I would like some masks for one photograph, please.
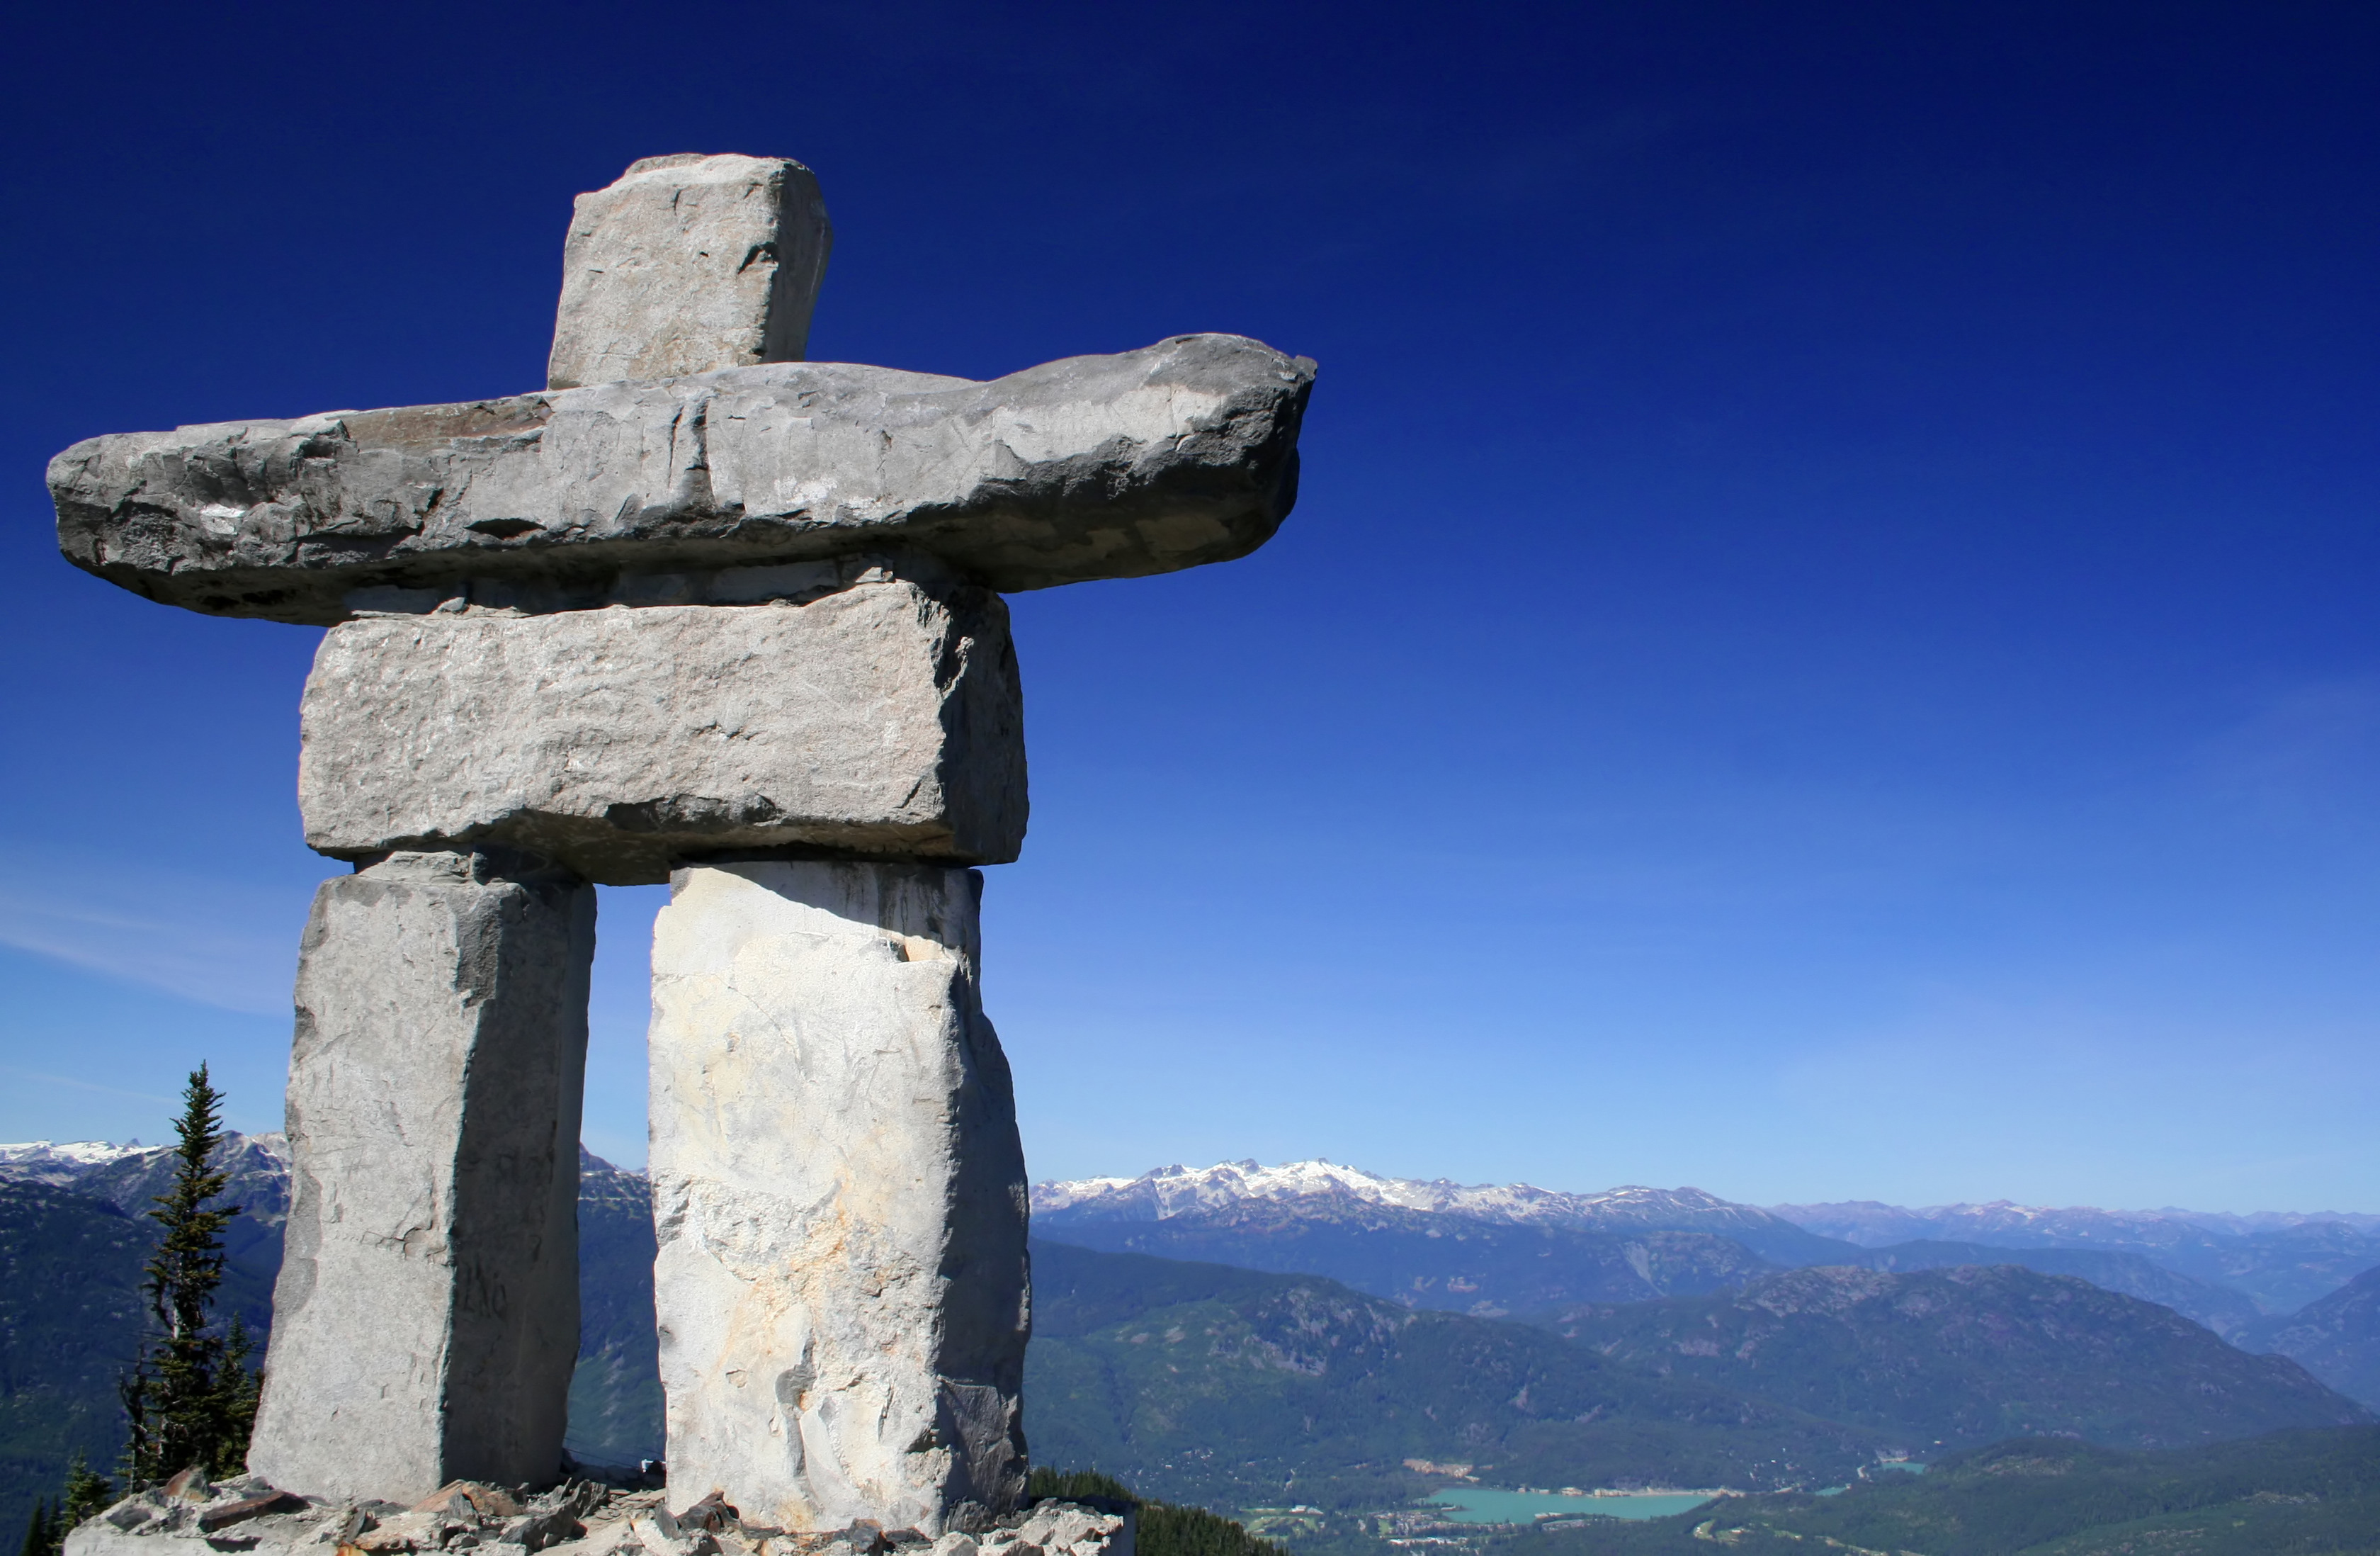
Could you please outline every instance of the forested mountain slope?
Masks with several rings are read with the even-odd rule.
[[[154,1240],[114,1206],[42,1183],[0,1182],[0,1535],[22,1529],[37,1497],[54,1492],[77,1449],[103,1466],[112,1462],[124,1436],[115,1380],[134,1355],[140,1333],[140,1269]]]
[[[1894,1444],[1877,1436],[1694,1382],[1635,1371],[1524,1325],[1407,1308],[1322,1279],[1111,1254],[1046,1243],[1035,1246],[1036,1334],[1027,1363],[1026,1430],[1037,1462],[1102,1469],[1153,1495],[1232,1507],[1275,1501],[1394,1502],[1416,1488],[1403,1459],[1466,1460],[1483,1478],[1501,1484],[1776,1486],[1839,1481]]]
[[[1460,1213],[1426,1211],[1351,1200],[1318,1207],[1315,1202],[1253,1199],[1184,1212],[1161,1221],[1076,1219],[1035,1231],[1042,1241],[1281,1272],[1322,1275],[1407,1307],[1500,1317],[1566,1302],[1631,1302],[1670,1295],[1708,1292],[1737,1284],[1777,1268],[1731,1239],[1709,1234],[1647,1229],[1593,1230],[1547,1223],[1500,1223]]]
[[[2266,1319],[2240,1340],[2252,1349],[2274,1351],[2296,1359],[2341,1392],[2380,1411],[2380,1269],[2374,1269],[2290,1316]]]
[[[1906,1439],[1928,1455],[2021,1435],[2062,1433],[2117,1448],[2171,1448],[2288,1428],[2370,1423],[2372,1412],[2323,1386],[2293,1360],[2245,1354],[2164,1307],[2105,1291],[2080,1280],[1996,1265],[1895,1274],[1843,1268],[1804,1270],[1765,1278],[1737,1292],[1645,1304],[1581,1307],[1544,1317],[1549,1329],[1597,1353],[1661,1375],[1696,1380]]]
[[[2073,1276],[2109,1291],[2165,1306],[2235,1343],[2265,1319],[2252,1300],[2243,1294],[2192,1279],[2164,1268],[2136,1253],[2095,1248],[1998,1247],[1977,1244],[1918,1240],[1875,1248],[1846,1263],[1886,1271],[1905,1271],[1968,1266],[2015,1265],[2042,1273]]]
[[[656,1253],[649,1180],[643,1173],[616,1168],[581,1149],[578,1221],[580,1253],[580,1351],[571,1387],[567,1447],[582,1460],[623,1466],[663,1456],[664,1436],[653,1295],[653,1264]]]

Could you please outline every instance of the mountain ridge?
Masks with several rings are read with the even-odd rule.
[[[1965,1266],[2017,1265],[2041,1273],[2074,1276],[2108,1291],[2165,1306],[2235,1343],[2270,1320],[2245,1294],[2184,1276],[2131,1250],[2029,1246],[2007,1247],[1978,1244],[1919,1240],[1872,1249],[1852,1262],[1861,1268],[1899,1272]]]
[[[2248,1343],[2296,1357],[2343,1393],[2380,1411],[2380,1268],[2375,1268],[2294,1313],[2266,1319],[2243,1337]]]
[[[2119,1449],[2176,1448],[2238,1435],[2243,1419],[2265,1430],[2301,1427],[2372,1425],[2380,1419],[2284,1356],[2247,1355],[2165,1307],[2107,1291],[2082,1280],[2000,1264],[1895,1273],[1840,1267],[1806,1269],[1764,1277],[1739,1290],[1655,1303],[1588,1306],[1544,1315],[1536,1321],[1574,1343],[1661,1376],[1683,1376],[1869,1429],[1913,1436],[1921,1452],[1965,1450],[2010,1437],[2059,1432]]]
[[[2010,1199],[1913,1209],[1868,1200],[1761,1207],[1730,1201],[1695,1187],[1659,1189],[1633,1184],[1587,1194],[1526,1185],[1475,1185],[1393,1177],[1316,1158],[1265,1166],[1247,1159],[1195,1169],[1176,1163],[1138,1174],[1045,1181],[1030,1191],[1038,1229],[1088,1242],[1076,1229],[1099,1222],[1169,1222],[1225,1216],[1248,1204],[1303,1205],[1315,1214],[1365,1205],[1503,1223],[1606,1231],[1643,1228],[1729,1236],[1771,1264],[1791,1268],[1828,1262],[1864,1263],[1862,1253],[1920,1241],[2008,1248],[2091,1249],[2138,1256],[2192,1282],[2240,1294],[2263,1315],[2293,1311],[2380,1264],[2380,1214],[2355,1212],[2131,1210],[2025,1206]],[[2192,1316],[2228,1331],[2249,1320],[2233,1304],[2202,1293],[2191,1296]]]
[[[2174,1273],[2244,1294],[2265,1314],[2291,1312],[2338,1288],[2366,1270],[2380,1266],[2380,1217],[2344,1213],[2265,1212],[2230,1217],[2191,1211],[2113,1211],[2086,1207],[2030,1207],[2005,1200],[1912,1210],[1872,1200],[1770,1207],[1775,1213],[1806,1230],[1872,1248],[1919,1240],[1971,1243],[2001,1247],[2090,1248],[2137,1253]]]
[[[1628,1187],[1597,1195],[1389,1179],[1325,1162],[1262,1169],[1250,1162],[1040,1186],[1036,1192],[1045,1320],[1057,1320],[1060,1266],[1072,1258],[1168,1254],[1167,1264],[1219,1248],[1236,1253],[1217,1262],[1251,1281],[1339,1291],[1316,1309],[1372,1314],[1359,1328],[1430,1336],[1441,1359],[1489,1340],[1416,1314],[1431,1312],[1492,1321],[1554,1309],[1734,1303],[1787,1273],[1733,1236],[1662,1225],[1664,1220],[1798,1240],[1777,1251],[1815,1252],[1829,1262],[1812,1279],[1838,1283],[1859,1270],[1891,1282],[1947,1269],[1953,1282],[2010,1281],[2008,1267],[2043,1267],[2247,1336],[2264,1336],[2338,1368],[2362,1368],[2380,1309],[2380,1273],[2303,1323],[2256,1322],[2231,1295],[2125,1249],[1919,1242],[1876,1249],[1823,1238],[1755,1207],[1734,1206],[1700,1191]],[[651,1326],[650,1188],[642,1173],[614,1167],[581,1149],[582,1350],[572,1395],[572,1449],[589,1458],[615,1463],[659,1453],[660,1408]],[[44,1141],[0,1147],[0,1179],[34,1244],[11,1254],[57,1262],[58,1249],[84,1246],[107,1275],[79,1300],[109,1335],[128,1317],[109,1295],[150,1234],[144,1213],[173,1171],[170,1148]],[[288,1202],[286,1143],[277,1136],[232,1136],[221,1160],[234,1176],[226,1197],[245,1208],[234,1223],[225,1305],[264,1331]],[[1592,1438],[1516,1416],[1504,1428],[1513,1474],[1549,1473]],[[1804,1467],[1874,1450],[1859,1437],[1813,1437],[1791,1401],[1775,1401],[1774,1442],[1798,1441]],[[1112,1335],[1098,1358],[1052,1328],[1042,1365],[1122,1377],[1141,1355]],[[1208,1312],[1251,1356],[1271,1344],[1252,1309],[1231,1319]],[[2360,1235],[2345,1222],[2314,1220],[2254,1236],[2346,1237]],[[55,1275],[23,1269],[22,1294],[76,1276],[63,1264]],[[1670,1426],[1666,1452],[1719,1463]],[[1631,1460],[1608,1444],[1588,1461],[1621,1474]],[[1393,1464],[1349,1471],[1375,1480],[1401,1474]],[[2189,1235],[2222,1246],[2225,1235],[2190,1225]],[[1206,1474],[1187,1458],[1166,1473]],[[12,1349],[32,1339],[22,1327],[9,1331]],[[120,1337],[97,1341],[103,1352],[126,1349]]]
[[[1823,1238],[1760,1208],[1730,1202],[1698,1188],[1660,1189],[1632,1185],[1586,1195],[1522,1184],[1496,1185],[1393,1178],[1317,1158],[1266,1168],[1250,1160],[1192,1169],[1178,1165],[1158,1168],[1134,1178],[1107,1177],[1044,1182],[1031,1190],[1035,1223],[1045,1230],[1106,1222],[1159,1222],[1226,1214],[1251,1204],[1379,1209],[1518,1226],[1543,1226],[1597,1232],[1631,1230],[1688,1232],[1731,1238],[1762,1258],[1785,1265],[1852,1251],[1839,1240]]]
[[[1401,1501],[1421,1489],[1407,1458],[1462,1458],[1519,1483],[1639,1484],[1672,1477],[1766,1486],[1827,1483],[1890,1450],[1875,1433],[1694,1383],[1650,1379],[1524,1325],[1402,1307],[1327,1279],[1036,1243],[1037,1334],[1027,1360],[1026,1429],[1038,1459],[1094,1466],[1169,1496],[1235,1505],[1268,1500]]]

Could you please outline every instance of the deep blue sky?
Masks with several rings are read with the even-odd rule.
[[[1238,331],[1320,359],[1300,508],[1270,546],[1230,566],[1014,597],[1034,763],[1031,843],[988,887],[986,996],[1014,1059],[1036,1176],[1318,1154],[1393,1173],[1567,1186],[1692,1183],[1742,1200],[1852,1197],[2380,1210],[2380,12],[2366,5],[1645,4],[1617,6],[46,6],[14,24],[0,68],[0,291],[9,301],[0,459],[0,1138],[157,1136],[182,1070],[211,1060],[243,1128],[277,1123],[296,934],[325,863],[301,847],[293,795],[297,699],[317,633],[154,607],[59,562],[40,473],[50,453],[102,432],[502,394],[540,383],[570,198],[657,152],[787,153],[818,170],[838,232],[811,354],[977,377],[1200,329]],[[605,893],[588,1140],[640,1161],[643,891]]]

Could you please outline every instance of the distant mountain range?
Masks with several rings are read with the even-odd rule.
[[[2185,1212],[2040,1211],[2007,1205],[1912,1211],[1877,1204],[1764,1209],[1730,1203],[1699,1189],[1619,1188],[1597,1194],[1395,1179],[1318,1160],[1264,1168],[1251,1161],[1040,1185],[1033,1190],[1036,1234],[1087,1246],[1326,1275],[1408,1306],[1504,1318],[1580,1301],[1624,1302],[1716,1291],[1777,1270],[1836,1264],[1900,1272],[1965,1264],[2010,1264],[2085,1279],[2106,1289],[2164,1305],[2226,1337],[2244,1337],[2274,1313],[2301,1307],[2380,1263],[2380,1235],[2359,1229],[2363,1218],[2188,1216]],[[2338,1387],[2364,1388],[2359,1374],[2338,1373]],[[2380,1405],[2380,1391],[2355,1396]]]
[[[1108,1222],[1191,1222],[1232,1213],[1257,1203],[1295,1208],[1307,1214],[1330,1208],[1372,1207],[1508,1225],[1548,1227],[1597,1233],[1683,1232],[1727,1237],[1771,1263],[1787,1266],[1816,1263],[1847,1252],[1843,1240],[1815,1234],[1768,1210],[1727,1201],[1693,1187],[1670,1190],[1628,1185],[1595,1194],[1574,1194],[1526,1185],[1472,1185],[1390,1178],[1316,1159],[1267,1168],[1248,1160],[1199,1169],[1166,1166],[1133,1178],[1096,1178],[1042,1184],[1031,1191],[1035,1224],[1043,1231]]]
[[[135,1142],[120,1145],[105,1142],[72,1142],[61,1144],[42,1140],[28,1143],[0,1144],[0,1175],[10,1181],[37,1183],[57,1187],[72,1183],[96,1168],[156,1150]]]
[[[2362,1271],[2380,1265],[2380,1215],[2354,1213],[2265,1213],[2245,1216],[2180,1210],[2115,1211],[2086,1208],[2046,1209],[1998,1202],[1912,1210],[1869,1201],[1773,1207],[1774,1213],[1815,1234],[1875,1248],[1920,1239],[1961,1242],[2002,1247],[2093,1248],[2136,1253],[2174,1272],[2247,1295],[2264,1313],[2289,1313],[2338,1288]]]
[[[2259,1317],[2241,1292],[2185,1275],[2132,1246],[2000,1246],[1937,1237],[1871,1248],[1694,1190],[1619,1189],[1598,1196],[1392,1180],[1318,1161],[1267,1170],[1245,1162],[1036,1189],[1036,1338],[1028,1361],[1028,1430],[1040,1462],[1122,1472],[1150,1492],[1233,1508],[1281,1496],[1402,1499],[1424,1485],[1403,1460],[1462,1461],[1500,1484],[1727,1483],[1749,1489],[1840,1480],[1883,1453],[1930,1453],[2002,1431],[2048,1429],[2119,1445],[2182,1441],[2362,1417],[2290,1363],[2226,1346],[2208,1328],[2288,1349],[2346,1387],[2380,1389],[2380,1273],[2350,1282],[2286,1321]],[[37,1144],[0,1150],[0,1530],[55,1484],[68,1445],[105,1457],[118,1430],[112,1381],[138,1338],[137,1269],[152,1240],[141,1214],[172,1171],[165,1149]],[[572,1392],[572,1449],[610,1463],[659,1454],[662,1438],[650,1287],[653,1244],[647,1180],[581,1152],[582,1353]],[[287,1208],[286,1148],[261,1135],[232,1139],[231,1306],[263,1331]],[[2204,1239],[2362,1235],[2350,1223],[2312,1222],[2233,1234],[2176,1222]]]
[[[2337,1224],[2365,1233],[2380,1233],[2380,1213],[2326,1211],[2233,1213],[2197,1211],[2176,1208],[2143,1210],[2028,1207],[2008,1200],[1912,1209],[1864,1200],[1769,1207],[1774,1213],[1822,1234],[1870,1246],[1931,1237],[2022,1236],[2040,1241],[2138,1240],[2140,1229],[2186,1225],[2229,1239],[2287,1232],[2310,1225]]]

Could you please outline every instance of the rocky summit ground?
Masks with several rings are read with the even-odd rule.
[[[1044,1500],[974,1533],[950,1532],[937,1538],[861,1523],[832,1531],[788,1531],[746,1524],[716,1493],[673,1517],[657,1487],[578,1477],[542,1492],[468,1481],[452,1482],[409,1507],[387,1501],[331,1501],[287,1493],[251,1475],[212,1484],[195,1471],[122,1500],[70,1532],[67,1556],[217,1556],[232,1550],[322,1556],[325,1545],[341,1556],[399,1556],[403,1553],[474,1550],[488,1556],[886,1556],[899,1550],[916,1556],[1133,1556],[1128,1517],[1074,1503]]]

